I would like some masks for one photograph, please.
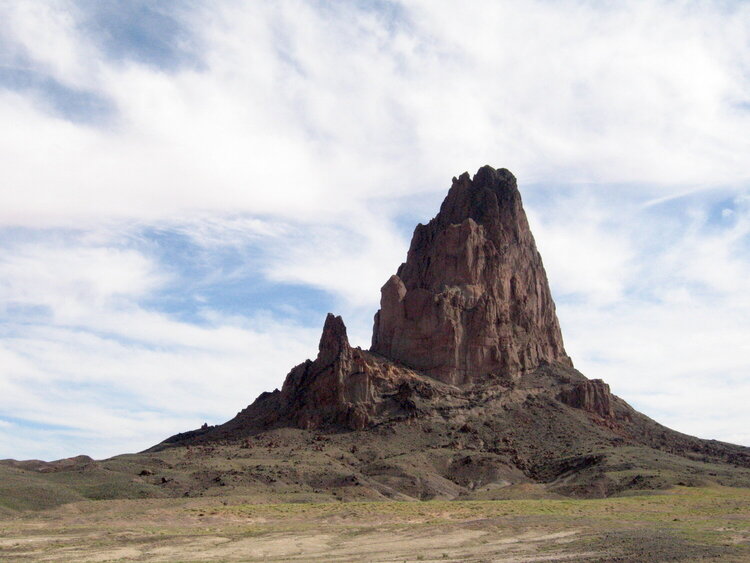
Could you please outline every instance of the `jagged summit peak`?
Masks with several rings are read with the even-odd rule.
[[[507,201],[511,199],[520,199],[520,194],[517,187],[517,181],[514,175],[508,170],[504,168],[496,169],[486,164],[478,170],[472,179],[467,171],[463,173],[457,178],[453,177],[452,186],[441,207],[441,214],[448,211],[462,208],[458,201],[467,196],[475,211],[481,211],[481,204],[486,196],[491,193],[499,201]]]
[[[349,348],[349,344],[346,327],[341,316],[336,316],[328,312],[319,344],[318,362],[331,363],[341,355],[341,352]]]
[[[443,226],[460,223],[470,218],[485,228],[490,238],[496,242],[501,242],[506,239],[513,239],[520,243],[520,237],[526,233],[530,234],[515,176],[505,168],[495,169],[488,164],[479,169],[471,180],[467,171],[458,178],[454,178],[450,189],[441,206],[440,211],[433,221]]]
[[[507,170],[483,166],[471,180],[467,172],[455,178],[438,214],[426,225],[419,224],[415,230],[406,261],[381,289],[381,309],[375,316],[372,350],[448,383],[461,384],[479,380],[491,374],[514,376],[547,362],[571,363],[565,351],[545,272],[525,215],[515,177]]]

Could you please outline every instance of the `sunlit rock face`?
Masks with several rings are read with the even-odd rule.
[[[580,381],[565,389],[561,392],[558,398],[564,403],[568,405],[597,415],[604,419],[612,419],[615,417],[613,401],[613,397],[610,391],[609,385],[600,379],[595,379],[586,381]]]
[[[436,217],[426,225],[417,225],[406,261],[381,289],[381,309],[376,313],[371,351],[450,384],[464,384],[478,381],[490,375],[517,376],[546,362],[569,365],[545,271],[528,224],[515,178],[508,170],[485,166],[472,178],[466,173],[456,178]]]

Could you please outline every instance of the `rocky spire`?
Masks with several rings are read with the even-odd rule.
[[[480,380],[489,374],[514,376],[547,362],[571,363],[566,354],[545,271],[528,224],[514,176],[507,170],[483,166],[471,180],[467,172],[456,178],[437,216],[426,225],[417,225],[406,260],[381,289],[381,308],[376,315],[371,350],[448,383],[462,384]]]
[[[331,424],[356,429],[362,429],[369,425],[374,417],[386,411],[390,417],[395,414],[410,415],[413,406],[403,394],[405,382],[414,381],[414,375],[403,369],[395,369],[388,361],[378,360],[368,353],[349,345],[346,328],[341,317],[328,313],[319,345],[318,357],[313,361],[308,360],[292,369],[288,375],[278,396],[279,402],[275,411],[266,420],[277,420],[285,417],[296,426],[309,429],[318,428]]]

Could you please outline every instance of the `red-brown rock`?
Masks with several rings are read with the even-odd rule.
[[[467,172],[454,181],[438,215],[426,225],[417,225],[406,261],[381,289],[381,310],[375,316],[372,351],[450,384],[464,384],[478,381],[490,374],[516,376],[545,362],[572,365],[566,354],[545,271],[526,218],[515,178],[509,171],[485,166],[471,180]]]
[[[307,361],[295,367],[286,378],[280,396],[280,417],[286,416],[299,428],[316,429],[328,425],[336,425],[356,429],[362,429],[370,425],[373,419],[383,414],[408,416],[415,406],[410,401],[410,391],[423,384],[411,370],[398,367],[357,348],[352,348],[349,344],[345,326],[341,318],[328,313],[319,345],[319,352],[315,361]]]
[[[561,392],[559,399],[564,403],[575,408],[581,409],[599,416],[606,419],[612,419],[614,415],[610,386],[600,379],[577,382],[574,386]]]
[[[455,180],[437,216],[426,225],[417,226],[406,261],[382,288],[380,311],[376,315],[371,352],[350,347],[342,318],[329,314],[325,322],[317,358],[292,368],[279,392],[264,394],[238,417],[238,426],[251,419],[261,427],[288,424],[312,430],[329,426],[363,429],[381,420],[408,417],[419,412],[416,400],[426,399],[436,392],[445,393],[445,384],[458,385],[513,379],[544,364],[572,365],[565,351],[544,268],[530,231],[513,174],[487,166],[480,169],[472,181],[467,173]]]
[[[454,182],[436,218],[415,230],[407,260],[384,285],[370,352],[350,347],[342,318],[328,314],[315,361],[307,360],[290,371],[281,390],[263,394],[226,424],[176,434],[153,448],[153,452],[172,446],[218,443],[285,449],[301,466],[286,465],[288,481],[318,489],[324,481],[337,491],[354,484],[370,487],[367,494],[393,498],[451,498],[471,494],[486,483],[494,487],[536,481],[557,495],[600,496],[667,484],[660,477],[621,477],[623,465],[657,476],[668,452],[673,482],[747,483],[750,449],[686,436],[663,427],[610,393],[609,385],[600,380],[589,380],[572,367],[566,354],[542,262],[529,229],[514,176],[507,171],[483,167],[472,180],[466,173]],[[703,461],[707,481],[697,481],[696,472]],[[310,432],[288,431],[288,426],[316,431],[312,443]],[[716,471],[716,463],[737,465]],[[310,465],[326,458],[325,466]],[[310,450],[326,454],[309,456]]]

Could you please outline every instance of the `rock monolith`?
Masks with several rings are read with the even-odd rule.
[[[525,214],[515,178],[508,170],[483,166],[472,179],[467,172],[456,178],[436,217],[427,224],[416,227],[406,261],[381,289],[381,307],[375,317],[371,351],[450,384],[472,383],[490,375],[515,377],[544,363],[556,362],[571,365],[564,348],[560,329],[546,274]]]

